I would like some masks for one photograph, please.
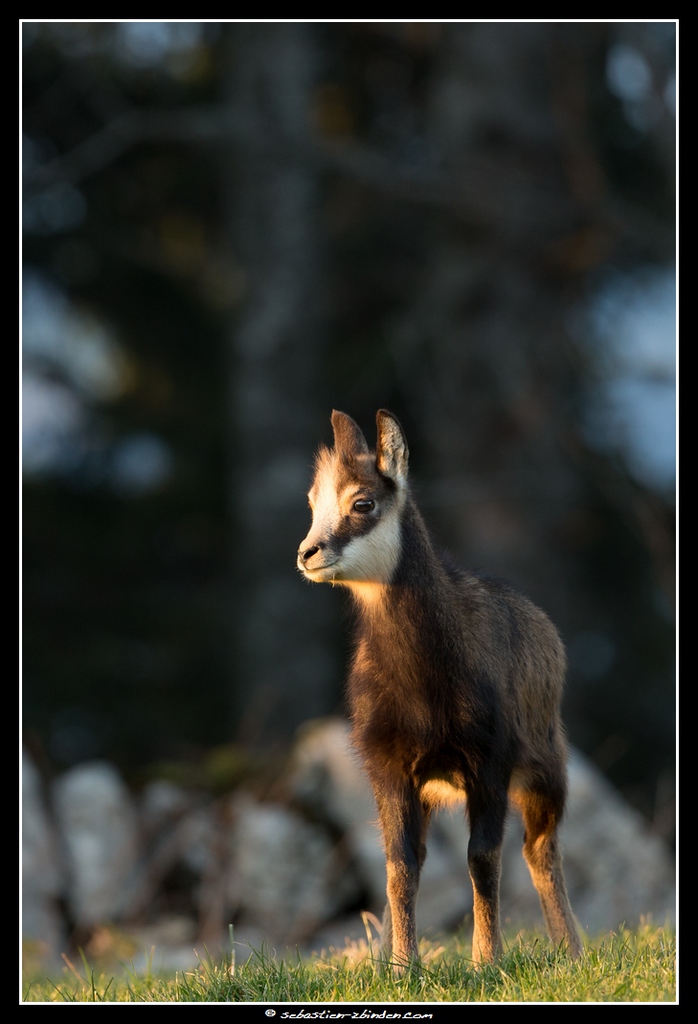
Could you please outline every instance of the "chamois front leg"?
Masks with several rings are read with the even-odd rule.
[[[413,789],[406,787],[397,793],[377,795],[377,799],[386,855],[387,881],[387,904],[384,912],[381,952],[392,961],[395,972],[399,974],[419,960],[415,910],[420,872],[426,853],[425,841],[429,815]]]
[[[502,950],[499,902],[501,867],[501,854],[507,805],[506,791],[494,794],[468,794],[468,815],[470,822],[470,838],[468,848],[468,861],[473,890],[473,914],[474,920],[473,943],[473,959],[480,962],[492,962]]]

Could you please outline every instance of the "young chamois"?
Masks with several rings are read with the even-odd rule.
[[[371,452],[359,427],[347,414],[333,411],[334,449],[320,448],[309,499],[313,515],[311,530],[299,548],[297,566],[308,580],[343,585],[350,590],[357,609],[357,644],[348,684],[354,743],[369,775],[379,812],[387,861],[387,899],[381,947],[399,969],[418,960],[415,904],[430,812],[438,805],[466,800],[470,830],[468,861],[474,896],[473,957],[488,962],[500,952],[499,893],[501,849],[509,799],[521,811],[525,828],[523,850],[551,938],[577,956],[583,951],[565,888],[557,832],[564,808],[566,785],[566,747],[559,711],[565,668],[565,654],[557,632],[544,613],[504,583],[452,568],[437,555],[407,485],[408,449],[401,426],[391,412],[377,412],[377,451]]]

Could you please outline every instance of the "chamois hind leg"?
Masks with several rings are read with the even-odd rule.
[[[420,871],[426,855],[426,835],[429,819],[429,811],[412,789],[406,789],[390,796],[377,795],[377,799],[386,855],[387,879],[387,903],[385,908],[381,941],[381,952],[392,960],[396,972],[400,973],[405,967],[419,960],[415,910]]]
[[[553,942],[558,944],[566,940],[570,956],[579,957],[583,951],[581,941],[566,889],[562,865],[562,858],[558,840],[558,830],[564,806],[564,784],[552,787],[548,790],[520,790],[512,795],[522,814],[525,830],[523,853],[539,898],[546,927]]]
[[[473,890],[473,959],[480,962],[492,962],[502,949],[500,922],[499,899],[501,868],[501,853],[507,809],[507,796],[504,790],[485,793],[468,791],[467,810],[470,826],[470,838],[468,846],[468,861]]]

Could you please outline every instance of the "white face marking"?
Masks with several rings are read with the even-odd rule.
[[[342,580],[385,584],[389,583],[395,571],[399,559],[401,538],[399,517],[396,509],[388,508],[371,531],[351,540],[344,548],[341,555],[341,566]]]
[[[313,499],[312,509],[313,517],[311,529],[301,545],[300,550],[305,550],[329,539],[334,535],[339,524],[341,516],[336,490],[335,475],[326,465],[324,471],[319,473],[314,487],[311,492]],[[336,553],[330,548],[320,549],[304,566],[299,554],[298,566],[307,578],[317,582],[333,581],[335,573]]]

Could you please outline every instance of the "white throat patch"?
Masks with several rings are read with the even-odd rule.
[[[359,582],[385,584],[390,583],[397,567],[400,555],[401,539],[400,516],[395,506],[387,509],[371,531],[354,538],[345,545],[340,558],[342,582]]]

